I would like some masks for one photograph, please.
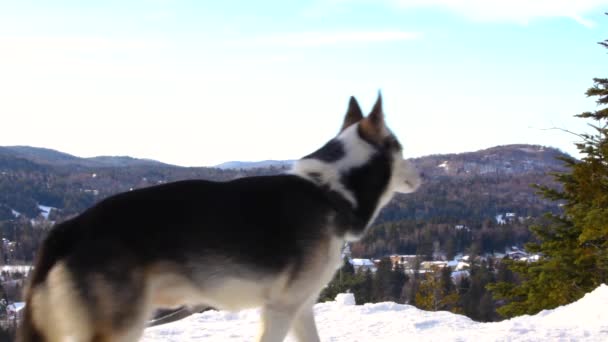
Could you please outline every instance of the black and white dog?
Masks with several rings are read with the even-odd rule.
[[[108,198],[76,217],[54,227],[43,244],[26,295],[27,304],[17,341],[135,341],[139,339],[150,315],[155,308],[205,304],[217,308],[235,310],[261,306],[262,320],[258,341],[282,341],[290,330],[299,341],[319,341],[313,315],[313,306],[320,292],[341,264],[340,252],[344,242],[361,238],[382,207],[388,203],[394,192],[413,192],[420,184],[418,173],[403,159],[401,145],[385,124],[380,96],[371,113],[365,118],[355,99],[351,99],[340,133],[318,150],[296,162],[292,170],[284,175],[242,178],[227,182],[197,180],[183,181],[122,193]]]

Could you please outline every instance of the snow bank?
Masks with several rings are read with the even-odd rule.
[[[338,294],[336,297],[335,301],[337,304],[344,305],[355,305],[356,303],[355,299],[354,294],[350,293],[344,293],[342,294]]]
[[[608,286],[602,285],[577,302],[551,310],[544,311],[534,316],[524,316],[496,323],[478,323],[464,316],[445,312],[430,312],[419,310],[412,306],[388,302],[358,306],[350,305],[350,296],[341,295],[337,298],[340,302],[330,302],[315,305],[315,315],[322,341],[342,342],[365,341],[475,341],[608,341]],[[256,335],[259,319],[259,310],[247,310],[236,313],[210,311],[192,316],[178,322],[147,329],[143,338],[146,342],[168,341],[252,341]],[[287,341],[294,341],[291,337]]]

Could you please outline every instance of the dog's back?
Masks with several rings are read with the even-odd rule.
[[[334,233],[328,219],[336,216],[337,206],[320,188],[298,176],[280,175],[244,178],[224,183],[201,181],[183,181],[129,192],[110,197],[77,217],[54,227],[42,246],[26,295],[26,308],[19,334],[20,342],[54,340],[53,336],[63,336],[64,331],[77,331],[76,336],[83,340],[116,339],[117,335],[130,339],[134,327],[141,329],[151,309],[148,302],[164,306],[175,306],[199,299],[209,304],[238,310],[242,302],[257,306],[263,303],[261,296],[275,284],[264,284],[266,278],[282,278],[280,287],[297,278],[302,269]],[[219,288],[226,292],[231,286],[234,291],[250,291],[251,297],[245,293],[196,298],[198,289],[211,293]],[[164,291],[168,287],[182,287],[179,291]]]

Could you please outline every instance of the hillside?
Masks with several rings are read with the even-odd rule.
[[[479,234],[484,222],[493,219],[499,214],[512,213],[520,217],[538,217],[544,212],[557,210],[556,204],[539,198],[529,184],[552,184],[552,178],[547,173],[563,169],[556,157],[564,155],[556,149],[527,145],[508,145],[470,153],[437,155],[411,159],[425,176],[424,185],[414,194],[397,196],[379,215],[376,228],[364,242],[365,248],[355,246],[354,254],[379,255],[398,252],[414,252],[423,241],[421,233],[425,230],[440,240],[447,236],[441,232],[453,224],[465,224]],[[264,168],[238,169],[226,169],[199,167],[188,168],[128,157],[107,157],[81,158],[53,150],[24,147],[0,147],[0,233],[12,240],[18,240],[23,227],[32,225],[32,218],[38,222],[59,221],[78,213],[102,199],[116,193],[178,180],[195,178],[223,181],[245,176],[276,174],[287,170],[284,162]],[[520,244],[529,238],[526,227],[520,227],[520,233],[513,233],[514,239],[502,242]],[[458,250],[466,249],[478,236],[470,235],[460,242]],[[392,234],[392,244],[374,243],[388,238],[387,234]],[[39,239],[27,238],[34,243]],[[25,260],[32,254],[26,253]]]
[[[160,162],[126,157],[105,157],[81,158],[53,150],[19,146],[0,147],[0,208],[13,209],[31,218],[37,216],[37,204],[46,205],[62,210],[69,216],[91,205],[98,200],[116,192],[188,178],[201,178],[215,180],[227,180],[249,175],[278,173],[285,170],[289,161],[266,162],[257,165],[271,165],[261,168],[250,168],[250,164],[239,164],[239,169],[199,168],[186,168],[164,164]],[[393,220],[405,218],[451,218],[456,210],[459,215],[486,217],[491,214],[520,207],[527,207],[525,215],[534,214],[547,209],[547,203],[539,202],[529,184],[536,183],[546,184],[550,182],[547,172],[561,169],[561,164],[555,157],[563,154],[554,149],[527,145],[510,145],[469,153],[428,156],[412,160],[425,176],[425,184],[415,196],[400,197],[384,212],[380,220]],[[495,203],[491,209],[462,209],[463,199]],[[434,210],[429,210],[428,196],[433,196]],[[4,215],[0,213],[0,219],[10,219]]]
[[[608,303],[608,286],[602,285],[577,302],[551,310],[546,310],[534,316],[523,316],[496,323],[479,323],[463,316],[444,311],[434,312],[420,310],[412,306],[387,302],[354,306],[340,294],[339,301],[322,303],[315,305],[315,316],[322,341],[344,342],[359,341],[440,341],[444,342],[453,341],[465,342],[470,341],[581,341],[598,342],[608,340],[608,331],[605,323],[608,319],[608,313],[603,309]],[[181,321],[147,329],[142,340],[146,342],[165,341],[253,341],[259,325],[259,310],[247,310],[236,313],[209,311],[189,317]],[[290,336],[287,341],[294,341]]]
[[[225,162],[215,166],[216,167],[222,169],[244,169],[265,168],[273,166],[276,167],[291,167],[295,160],[284,160],[286,161],[278,160],[265,160],[263,161],[248,162],[238,161],[233,161]]]
[[[117,167],[140,166],[170,166],[169,164],[165,164],[158,161],[146,159],[139,159],[126,156],[100,156],[89,158],[84,158],[78,157],[62,152],[50,149],[26,146],[6,146],[0,148],[0,156],[25,159],[38,164],[54,166],[89,167]]]
[[[495,147],[475,152],[457,154],[435,155],[412,159],[412,161],[424,175],[425,183],[416,193],[405,196],[398,196],[384,211],[384,216],[379,220],[418,219],[430,219],[436,221],[458,222],[458,218],[481,219],[493,217],[498,213],[502,213],[516,211],[519,216],[535,216],[553,208],[556,204],[540,199],[529,185],[534,184],[552,185],[550,173],[564,171],[562,162],[556,158],[568,156],[555,149],[532,145],[508,145]]]

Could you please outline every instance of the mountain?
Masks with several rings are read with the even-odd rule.
[[[538,172],[545,172],[549,170],[562,170],[562,162],[556,158],[567,155],[557,149],[538,145],[515,144],[511,145],[498,146],[478,151],[455,154],[439,154],[410,159],[425,176],[430,177],[446,176],[455,177],[460,177],[503,174],[514,175]],[[266,160],[257,162],[239,161],[230,161],[214,166],[222,169],[247,169],[275,167],[290,167],[296,160]]]
[[[139,166],[153,166],[168,165],[155,160],[145,159],[139,159],[126,156],[102,156],[87,158],[83,158],[51,149],[26,146],[6,146],[0,148],[0,156],[17,158],[21,158],[37,164],[56,166],[64,166],[99,167],[116,167]]]
[[[248,169],[261,168],[276,167],[280,168],[287,167],[291,167],[295,161],[293,160],[266,160],[262,161],[247,162],[239,161],[231,161],[222,163],[214,166],[221,169]]]
[[[458,177],[492,175],[514,175],[563,170],[563,164],[557,157],[568,157],[565,153],[553,148],[536,145],[528,145],[519,144],[513,145],[498,146],[479,151],[456,154],[432,155],[413,159],[413,161],[424,174],[431,177],[438,176],[454,176]]]
[[[293,161],[234,162],[224,163],[222,168],[187,168],[162,163],[158,161],[128,157],[104,157],[82,158],[50,149],[21,146],[9,146],[0,148],[0,207],[10,208],[25,214],[38,212],[38,204],[51,206],[70,214],[80,211],[102,198],[118,192],[182,179],[199,178],[222,181],[246,176],[278,173],[288,169]],[[562,164],[556,157],[567,156],[558,150],[546,147],[530,145],[507,145],[469,153],[434,155],[417,158],[411,160],[424,175],[425,181],[420,190],[412,195],[397,197],[382,214],[379,221],[407,218],[444,217],[451,206],[450,201],[459,202],[477,200],[486,203],[477,209],[477,215],[488,215],[487,204],[498,201],[497,210],[501,211],[516,207],[527,206],[541,210],[548,209],[528,185],[534,183],[547,184],[551,182],[548,172],[564,170]],[[471,210],[454,209],[464,215]],[[429,200],[436,205],[429,206]]]
[[[353,246],[353,256],[378,257],[392,253],[408,254],[415,253],[431,255],[434,248],[448,248],[453,241],[455,250],[461,251],[478,242],[481,251],[504,250],[504,246],[524,244],[531,238],[528,225],[533,223],[526,218],[541,217],[544,212],[558,212],[558,204],[539,197],[531,184],[557,186],[549,172],[564,171],[561,161],[555,158],[567,156],[556,149],[530,145],[507,145],[469,153],[434,155],[411,160],[424,175],[423,185],[414,194],[398,195],[380,212],[373,227],[364,240]],[[81,212],[104,198],[116,193],[184,179],[204,179],[224,181],[242,177],[277,174],[288,170],[289,161],[274,163],[269,167],[227,169],[200,167],[179,167],[154,161],[125,157],[108,157],[80,158],[54,150],[14,146],[0,148],[0,236],[10,236],[11,240],[28,239],[30,245],[20,244],[22,260],[31,260],[40,237],[15,236],[15,231],[26,231],[39,235],[44,233],[32,228],[31,219],[47,222],[63,220]],[[495,223],[508,215],[518,224],[505,230],[487,230]],[[455,226],[466,227],[466,234],[453,230]],[[41,208],[52,207],[44,216]],[[421,245],[426,246],[426,253],[419,250]]]

